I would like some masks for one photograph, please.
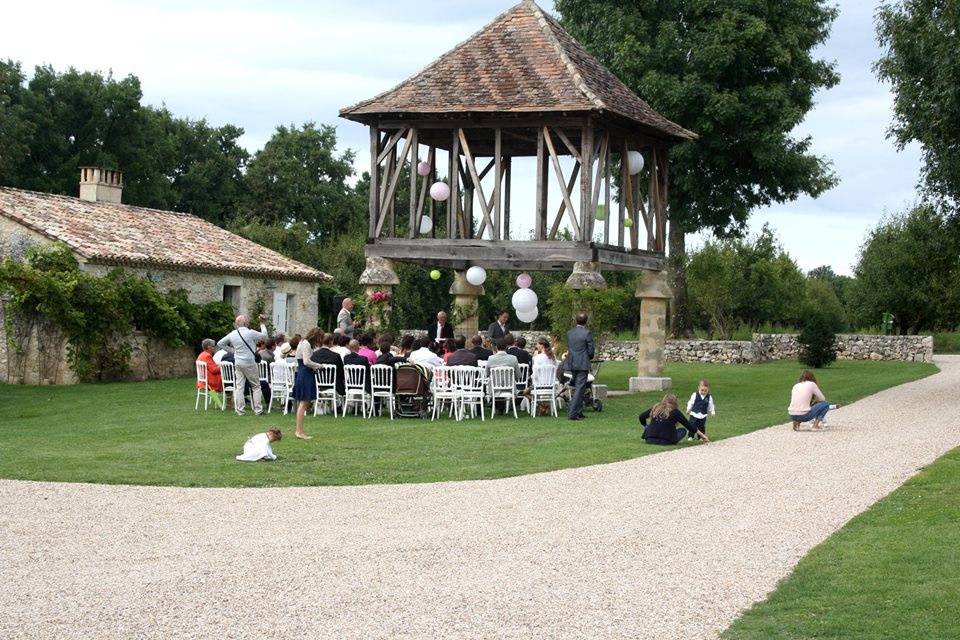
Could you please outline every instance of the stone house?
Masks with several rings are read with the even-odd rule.
[[[330,276],[189,214],[121,205],[122,176],[119,171],[82,167],[79,198],[0,187],[0,258],[22,259],[30,245],[62,242],[70,248],[84,271],[100,276],[119,266],[153,281],[161,291],[185,290],[191,302],[200,304],[220,300],[231,303],[237,312],[249,313],[260,307],[271,316],[275,331],[303,332],[317,324],[319,283],[332,280]],[[27,350],[18,351],[5,334],[0,341],[0,382],[46,383],[69,383],[75,381],[62,356],[63,346],[53,349],[43,343],[43,336],[35,336]],[[158,356],[164,350],[140,336],[131,336],[135,355],[130,367],[142,377],[167,377],[192,373],[194,353],[183,348]],[[149,360],[143,353],[150,345],[154,349]],[[150,363],[137,363],[138,354]],[[4,313],[0,300],[0,322]]]

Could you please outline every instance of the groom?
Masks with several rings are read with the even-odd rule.
[[[584,420],[583,409],[583,403],[590,370],[591,361],[594,356],[594,344],[591,332],[586,327],[588,316],[584,313],[579,313],[576,317],[576,326],[567,333],[568,356],[567,367],[572,374],[573,395],[569,406],[568,415],[569,420]]]

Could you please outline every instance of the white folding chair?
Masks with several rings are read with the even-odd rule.
[[[458,408],[458,420],[462,420],[465,416],[467,407],[469,407],[471,418],[476,417],[477,408],[479,409],[481,420],[485,421],[485,410],[484,405],[486,393],[486,388],[482,373],[479,368],[470,366],[458,366],[453,368],[453,385],[455,389]]]
[[[236,384],[235,365],[229,362],[221,362],[220,365],[223,388],[223,397],[222,410],[225,410],[227,403],[228,392],[232,392],[234,397],[234,407],[238,406],[236,394],[237,394]],[[239,393],[243,393],[242,389]]]
[[[558,413],[557,389],[558,385],[556,374],[557,365],[538,365],[533,368],[530,391],[530,412],[532,416],[536,416],[537,412],[537,408],[540,402],[549,402],[552,416],[556,417]]]
[[[458,394],[453,384],[452,373],[452,368],[447,366],[435,366],[432,371],[431,384],[431,389],[433,397],[433,405],[431,421],[435,420],[439,412],[441,416],[444,405],[448,405],[448,417],[452,417],[458,410]]]
[[[530,364],[522,363],[519,366],[519,378],[516,383],[518,393],[522,393],[522,391],[526,389],[530,374]]]
[[[337,417],[337,402],[336,379],[337,367],[333,364],[321,364],[316,373],[316,385],[317,397],[314,403],[314,416],[318,415],[320,405],[328,403],[331,405],[334,417]]]
[[[195,405],[195,412],[199,407],[199,403],[201,396],[204,398],[204,410],[206,411],[208,407],[209,397],[208,376],[206,363],[199,360],[195,362],[196,366],[197,384],[197,395]]]
[[[272,412],[272,406],[275,399],[282,403],[284,416],[288,411],[288,406],[293,387],[293,378],[289,374],[289,370],[285,363],[281,362],[275,362],[270,365],[271,384],[270,385],[271,395],[268,407],[268,413]]]
[[[393,377],[394,369],[388,365],[379,364],[371,366],[371,411],[378,400],[384,401],[388,404],[391,421],[394,417],[394,402],[395,398],[393,388]]]
[[[270,383],[270,363],[263,361],[261,361],[256,364],[258,364],[259,380],[265,382]]]
[[[370,404],[370,398],[366,389],[366,368],[362,365],[344,365],[345,383],[345,398],[343,406],[343,415],[345,415],[350,406],[354,404],[354,415],[357,414],[357,404],[361,410],[364,418],[368,417],[368,408]]]
[[[511,367],[493,367],[490,372],[491,406],[491,418],[495,417],[496,403],[498,400],[509,401],[515,418],[517,418],[516,401],[516,371]]]

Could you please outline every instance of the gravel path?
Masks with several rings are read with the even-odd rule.
[[[832,413],[830,432],[794,434],[786,424],[709,445],[668,451],[630,461],[501,480],[420,485],[236,490],[109,486],[0,481],[0,581],[5,596],[0,615],[0,638],[608,638],[714,638],[746,607],[765,596],[808,550],[941,454],[960,444],[960,427],[948,406],[960,384],[960,358],[942,358],[938,375],[897,387]]]

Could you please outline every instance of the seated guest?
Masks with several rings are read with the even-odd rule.
[[[345,395],[345,385],[343,363],[343,359],[337,353],[332,350],[334,334],[328,333],[323,336],[320,347],[313,352],[310,359],[315,363],[320,364],[332,364],[336,366],[336,391],[338,395]]]
[[[526,345],[526,340],[522,337],[514,338],[513,334],[509,333],[505,337],[507,347],[506,352],[515,356],[520,364],[525,364],[530,365],[532,361],[532,355],[525,349]]]
[[[374,343],[373,334],[369,333],[363,333],[359,338],[359,354],[367,359],[369,364],[376,364],[377,359],[377,355],[373,348]]]
[[[408,358],[409,362],[423,366],[428,370],[432,372],[433,368],[444,364],[442,359],[429,349],[430,340],[426,338],[414,340],[411,353]]]
[[[675,395],[666,394],[660,402],[640,414],[639,420],[644,429],[642,436],[649,444],[672,445],[681,442],[686,436],[690,428],[690,424],[678,408],[678,402]],[[683,426],[678,428],[678,424]]]
[[[202,340],[202,352],[197,356],[197,361],[206,363],[207,371],[207,385],[208,389],[213,391],[222,392],[223,387],[220,366],[214,359],[214,355],[216,348],[216,342],[210,338]],[[202,384],[198,380],[197,387],[202,389]]]
[[[436,321],[430,323],[427,328],[427,337],[431,340],[439,343],[447,339],[451,339],[454,337],[453,328],[447,321],[447,314],[443,311],[439,311],[436,316]]]
[[[293,353],[295,354],[302,337],[300,334],[295,334],[289,338],[288,342],[290,349],[286,357],[288,358],[293,357],[288,354]]]
[[[472,338],[472,343],[473,347],[471,351],[477,358],[478,361],[487,361],[493,352],[483,346],[483,338],[479,333]]]
[[[365,371],[365,389],[369,392],[371,384],[371,377],[370,370],[371,364],[365,356],[359,353],[360,349],[360,342],[354,339],[349,341],[348,345],[349,353],[343,360],[344,365],[359,365],[364,367]]]
[[[281,354],[281,350],[284,345],[288,346],[287,353],[290,350],[287,338],[283,332],[278,332],[273,338],[274,361],[282,361],[286,355]]]
[[[272,338],[265,341],[258,341],[257,348],[257,353],[259,356],[261,361],[269,364],[275,362],[274,351],[275,345]]]
[[[351,338],[342,332],[334,335],[332,350],[343,358],[344,358],[351,352],[348,346]]]
[[[407,357],[393,354],[393,338],[389,335],[385,335],[380,339],[379,346],[380,348],[376,364],[386,365],[391,367],[400,362],[405,362]]]
[[[457,350],[456,343],[456,339],[451,338],[444,341],[443,346],[443,352],[441,356],[445,363],[449,364],[449,359],[452,354]]]
[[[456,346],[456,350],[446,359],[449,366],[477,366],[478,359],[474,353],[466,348],[466,338],[462,335],[458,335],[455,342]]]
[[[557,362],[551,345],[548,339],[544,337],[542,337],[537,340],[536,349],[537,351],[532,360],[532,366],[551,365],[556,366]]]
[[[498,367],[510,367],[514,369],[515,375],[515,380],[520,381],[520,376],[519,363],[516,357],[506,352],[506,340],[502,338],[501,339],[493,341],[494,351],[492,355],[487,359],[486,370],[488,377],[491,369]]]

